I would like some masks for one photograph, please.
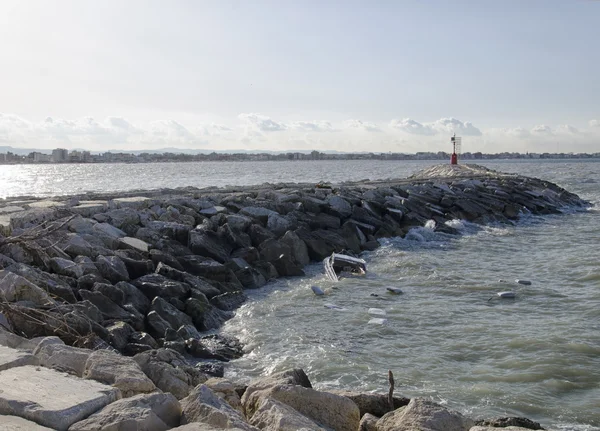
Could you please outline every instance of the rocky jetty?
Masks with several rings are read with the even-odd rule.
[[[331,184],[268,184],[238,188],[181,189],[125,193],[118,196],[91,194],[43,200],[28,198],[12,199],[0,207],[0,416],[1,429],[162,429],[202,430],[215,429],[297,429],[374,430],[403,429],[486,430],[494,421],[476,427],[473,421],[426,400],[416,399],[389,412],[384,396],[365,401],[366,394],[335,394],[313,390],[304,372],[296,371],[257,381],[245,389],[223,379],[223,363],[242,355],[242,347],[236,339],[207,333],[226,321],[245,300],[244,290],[258,288],[280,276],[303,276],[303,266],[340,251],[356,253],[377,248],[379,238],[405,235],[411,228],[428,224],[443,232],[456,233],[446,222],[457,218],[478,223],[512,223],[524,214],[549,214],[590,205],[577,196],[547,181],[495,172],[473,165],[442,165],[427,170],[407,179]],[[505,421],[503,426],[528,423]]]

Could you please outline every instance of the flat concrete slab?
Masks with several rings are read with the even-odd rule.
[[[0,429],[4,431],[54,431],[53,429],[39,425],[36,423],[22,418],[17,416],[10,416],[0,415]]]
[[[7,415],[18,416],[57,430],[67,430],[72,424],[81,420],[121,397],[120,391],[113,387],[91,380],[86,380],[39,366],[22,366],[0,371],[0,415]]]
[[[11,348],[0,345],[0,371],[20,366],[29,365],[38,365],[39,362],[37,358],[31,354]]]
[[[12,205],[14,206],[9,206],[1,207],[0,210],[0,214],[5,214],[17,212],[26,210],[25,209],[25,208],[18,206],[16,206]]]

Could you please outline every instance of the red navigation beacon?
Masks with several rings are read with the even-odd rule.
[[[455,133],[451,138],[451,142],[453,145],[453,152],[451,156],[451,163],[452,165],[456,165],[458,161],[458,158],[457,153],[460,153],[461,141],[461,137],[456,137]]]

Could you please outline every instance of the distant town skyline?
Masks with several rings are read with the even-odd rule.
[[[600,58],[596,53],[600,36],[600,2],[584,0],[431,1],[307,1],[299,2],[179,1],[131,0],[80,1],[4,0],[0,5],[0,36],[4,42],[0,50],[0,146],[46,149],[63,148],[95,151],[173,148],[205,150],[389,152],[400,153],[451,151],[449,137],[454,133],[463,137],[463,150],[473,152],[597,153],[600,149]]]

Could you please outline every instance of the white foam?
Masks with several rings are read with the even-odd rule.
[[[378,308],[369,308],[368,310],[368,314],[373,315],[384,316],[386,315],[386,311],[382,309]]]
[[[386,323],[387,321],[387,319],[381,318],[373,318],[368,321],[368,324],[373,324],[382,325]]]

